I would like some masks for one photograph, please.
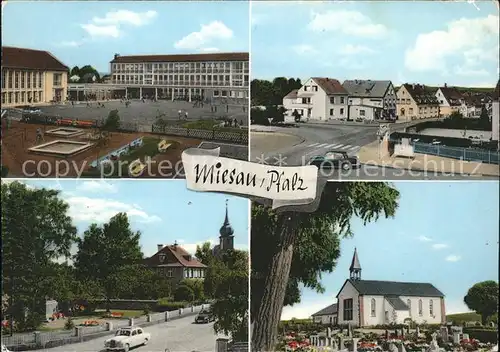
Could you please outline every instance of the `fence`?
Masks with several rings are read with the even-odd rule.
[[[47,332],[39,332],[15,334],[11,336],[2,335],[1,340],[2,345],[13,351],[20,351],[54,347],[74,343],[81,342],[111,334],[118,329],[129,326],[148,326],[186,317],[199,313],[204,308],[206,308],[210,305],[201,305],[185,308],[181,308],[177,310],[151,314],[135,318],[117,320],[113,319],[100,325],[87,327],[83,326],[78,326],[71,330]]]
[[[183,128],[167,126],[159,126],[153,123],[152,128],[152,133],[157,133],[161,134],[181,136],[184,137],[197,138],[205,140],[213,140],[236,143],[239,144],[248,144],[248,130],[245,129],[240,132],[232,131],[223,131],[215,129],[211,130],[196,129],[188,128]]]
[[[455,147],[442,146],[416,142],[413,142],[414,152],[418,153],[427,154],[462,160],[468,161],[472,161],[481,162],[492,164],[500,164],[500,153],[496,152],[483,150]]]
[[[248,352],[249,350],[249,346],[248,342],[240,342],[230,341],[229,339],[225,338],[218,338],[216,341],[215,352]]]

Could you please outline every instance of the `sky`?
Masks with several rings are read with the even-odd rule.
[[[440,86],[445,84],[458,86],[495,87],[499,76],[499,14],[497,1],[484,0],[475,2],[437,1],[352,1],[329,2],[303,1],[275,2],[257,1],[251,3],[251,42],[252,78],[269,79],[282,76],[305,79],[316,76],[340,79],[355,79],[390,80],[395,84],[412,83]]]
[[[69,67],[91,65],[103,74],[110,71],[109,63],[116,52],[122,55],[172,54],[187,54],[209,52],[249,52],[249,3],[240,1],[228,2],[195,1],[143,2],[84,1],[80,2],[65,1],[47,2],[25,2],[9,1],[6,5],[2,0],[2,45],[47,50]],[[56,19],[55,23],[51,23],[49,19]]]
[[[381,219],[364,227],[360,221],[353,221],[354,238],[341,240],[341,256],[334,272],[323,276],[321,281],[326,290],[322,295],[308,289],[303,289],[301,303],[283,309],[282,319],[307,318],[323,308],[336,302],[336,296],[349,275],[349,267],[356,247],[362,270],[361,279],[374,280],[430,283],[445,294],[446,313],[459,313],[469,311],[462,300],[470,287],[479,282],[489,280],[498,281],[499,215],[499,183],[486,181],[474,182],[398,182],[393,185],[400,191],[399,207],[393,219]]]
[[[219,230],[225,219],[225,203],[228,198],[229,219],[234,231],[234,244],[237,249],[248,250],[249,226],[249,201],[245,198],[216,193],[196,192],[187,189],[185,181],[127,180],[23,180],[22,182],[31,187],[41,187],[61,190],[61,196],[70,206],[69,213],[81,236],[91,223],[103,224],[119,212],[127,212],[133,231],[141,231],[140,245],[145,256],[150,256],[156,253],[158,244],[171,245],[176,241],[183,248],[194,255],[196,250],[196,246],[208,241],[215,245],[219,243]]]

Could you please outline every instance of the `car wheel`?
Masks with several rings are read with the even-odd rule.
[[[346,162],[347,163],[343,163],[342,165],[342,169],[346,171],[350,169],[351,167],[351,165],[350,164]]]
[[[123,351],[126,352],[128,352],[130,348],[129,344],[126,344]]]
[[[146,338],[143,344],[145,347],[148,343],[148,339]]]

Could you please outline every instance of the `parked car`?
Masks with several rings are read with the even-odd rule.
[[[34,107],[30,106],[26,106],[21,109],[23,109],[22,112],[28,114],[39,114],[41,113],[41,109]]]
[[[114,337],[110,338],[105,341],[105,347],[106,351],[121,351],[128,352],[131,348],[143,345],[147,345],[151,338],[151,335],[148,333],[143,331],[142,328],[134,327],[125,327],[117,330]]]
[[[215,319],[209,310],[205,309],[204,309],[199,312],[195,319],[195,323],[210,323],[210,322],[215,320]]]
[[[314,156],[310,159],[309,164],[316,166],[320,169],[341,169],[346,170],[359,168],[360,166],[359,159],[355,156],[349,156],[346,152],[342,151],[329,151],[323,156]]]

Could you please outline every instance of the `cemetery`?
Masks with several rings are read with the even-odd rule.
[[[357,352],[373,351],[406,352],[481,351],[497,351],[498,345],[496,334],[496,327],[489,327],[489,336],[484,342],[465,332],[464,327],[450,324],[438,326],[401,325],[397,328],[377,329],[354,329],[350,326],[333,328],[329,327],[323,328],[318,324],[312,325],[302,325],[299,331],[282,331],[280,350],[300,352],[305,351],[329,351],[346,352],[350,351]]]

